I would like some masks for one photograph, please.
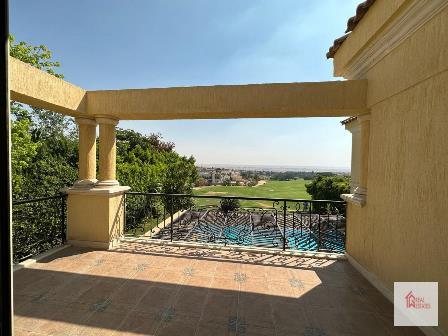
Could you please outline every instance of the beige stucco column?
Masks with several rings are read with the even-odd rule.
[[[106,117],[97,117],[96,120],[99,125],[99,181],[96,185],[99,187],[118,186],[119,184],[116,178],[116,133],[115,128],[118,123],[118,120]]]
[[[353,193],[355,189],[359,186],[359,166],[358,161],[359,163],[360,147],[360,125],[358,119],[350,122],[345,125],[345,129],[351,133],[352,137],[351,163],[351,175],[350,188],[350,192]]]
[[[78,125],[79,131],[79,152],[78,175],[78,180],[74,184],[74,188],[91,188],[97,183],[96,174],[96,129],[97,123],[95,120],[86,118],[76,118],[75,120]]]
[[[345,125],[346,129],[352,133],[352,147],[351,170],[351,175],[350,194],[345,194],[341,195],[341,198],[352,203],[363,206],[366,203],[367,197],[368,163],[370,135],[370,114],[365,114],[349,120]]]
[[[360,195],[367,195],[368,168],[369,149],[370,137],[370,114],[365,114],[367,115],[358,116],[358,120],[360,125],[360,144],[359,173],[359,185],[355,188],[354,193]]]

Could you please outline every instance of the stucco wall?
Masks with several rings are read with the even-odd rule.
[[[367,205],[363,209],[350,204],[348,210],[347,252],[366,269],[378,277],[389,290],[393,291],[393,281],[439,281],[439,327],[448,335],[448,100],[448,6],[376,64],[366,75],[369,81],[368,90],[368,106],[371,111],[369,165]],[[375,15],[374,9],[370,15]]]

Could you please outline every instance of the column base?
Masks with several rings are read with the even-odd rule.
[[[89,189],[93,187],[97,184],[98,180],[96,179],[81,179],[83,180],[78,180],[74,183],[73,188],[82,189]]]
[[[110,187],[119,186],[119,182],[116,180],[101,180],[96,183],[96,187]]]
[[[64,189],[68,195],[67,204],[67,241],[73,245],[104,249],[110,248],[115,246],[124,233],[124,193],[130,189],[130,187],[122,186],[98,188],[96,187],[90,189],[72,188]]]

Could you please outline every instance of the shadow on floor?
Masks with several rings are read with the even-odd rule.
[[[361,277],[347,262],[291,257],[236,252],[203,250],[134,244],[114,251],[97,251],[88,249],[68,248],[32,266],[14,273],[14,291],[16,335],[233,335],[303,335],[307,336],[340,335],[422,335],[416,328],[393,327],[392,305]]]

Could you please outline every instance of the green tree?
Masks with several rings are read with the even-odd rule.
[[[13,195],[15,199],[51,195],[58,193],[60,189],[72,184],[77,178],[77,151],[78,144],[76,134],[77,130],[72,118],[50,111],[25,105],[14,101],[11,103],[12,125],[12,173]],[[61,63],[52,60],[52,53],[45,45],[32,46],[24,42],[15,43],[14,36],[9,36],[10,55],[58,78],[63,78],[63,74],[56,72]]]
[[[311,195],[313,200],[341,200],[340,195],[344,193],[349,193],[350,188],[349,185],[349,178],[344,176],[339,175],[335,176],[331,176],[317,175],[312,181],[311,183],[305,185],[307,192]]]
[[[11,121],[11,139],[12,143],[11,156],[12,180],[13,194],[18,195],[23,193],[23,188],[25,181],[25,172],[30,165],[37,153],[40,143],[33,141],[30,131],[30,120],[26,118]]]

